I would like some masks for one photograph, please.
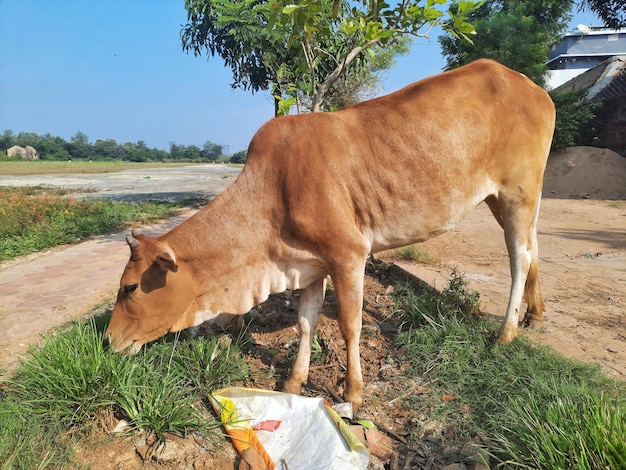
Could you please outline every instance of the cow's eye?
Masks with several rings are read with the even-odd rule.
[[[130,285],[125,285],[123,289],[124,290],[124,294],[127,295],[133,292],[137,289],[138,285],[139,284],[128,284]]]

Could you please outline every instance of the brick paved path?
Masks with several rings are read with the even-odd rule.
[[[126,232],[100,237],[79,244],[53,249],[7,263],[0,272],[0,369],[10,370],[27,351],[30,344],[35,344],[40,341],[43,333],[74,319],[87,315],[96,306],[104,301],[114,299],[121,274],[129,256],[129,250],[125,240]],[[189,212],[183,215],[172,218],[166,222],[141,229],[142,234],[154,235],[162,234],[178,224],[194,212]]]

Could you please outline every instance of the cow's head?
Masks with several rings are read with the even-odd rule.
[[[126,239],[131,251],[131,256],[122,275],[116,303],[105,335],[114,350],[135,354],[143,344],[158,338],[168,332],[178,331],[195,325],[194,290],[191,275],[177,263],[176,255],[167,242],[132,232]]]

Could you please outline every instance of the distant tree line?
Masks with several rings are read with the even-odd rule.
[[[16,135],[12,130],[6,130],[0,136],[0,152],[4,152],[14,145],[24,147],[28,145],[36,149],[41,160],[90,160],[95,161],[112,160],[138,162],[161,161],[208,162],[223,162],[244,163],[246,158],[246,151],[238,152],[230,157],[223,155],[223,146],[210,141],[205,142],[202,148],[194,145],[182,145],[171,142],[169,151],[148,147],[144,141],[128,142],[121,144],[112,139],[98,139],[94,143],[90,142],[88,136],[81,132],[72,137],[69,142],[60,137],[49,134],[39,135],[35,133],[21,132]]]

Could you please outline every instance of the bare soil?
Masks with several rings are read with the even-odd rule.
[[[534,341],[551,346],[564,355],[599,364],[607,375],[626,379],[626,204],[606,201],[545,199],[542,203],[542,210],[539,223],[540,277],[542,292],[546,305],[543,328],[535,331],[522,331]],[[426,281],[442,286],[454,267],[465,276],[471,289],[480,293],[481,311],[501,317],[506,310],[510,285],[508,258],[501,230],[485,205],[481,205],[454,230],[422,244],[422,248],[439,261],[434,264],[427,265],[397,261],[399,265]]]
[[[547,170],[539,225],[540,279],[546,306],[544,327],[538,331],[522,331],[536,342],[549,345],[565,355],[600,365],[608,376],[626,379],[626,204],[626,159],[605,149],[575,148],[552,156]],[[365,402],[361,415],[376,422],[390,438],[394,457],[376,459],[370,468],[461,468],[461,463],[473,468],[476,455],[471,442],[458,441],[453,425],[446,427],[429,416],[427,410],[418,419],[401,405],[408,395],[429,394],[428,384],[406,379],[403,374],[407,366],[393,341],[397,326],[388,289],[395,272],[379,267],[373,269],[366,278],[362,354],[366,385]],[[482,311],[498,317],[505,313],[510,281],[508,262],[502,231],[485,205],[481,205],[455,229],[421,245],[434,260],[427,263],[397,260],[391,252],[381,256],[437,287],[444,287],[455,267],[469,282],[470,288],[479,292]],[[208,450],[195,439],[172,437],[163,453],[151,448],[149,439],[141,437],[86,443],[77,454],[77,461],[106,469],[151,468],[227,469],[243,468],[229,443],[223,441],[216,450]],[[297,293],[286,293],[274,297],[254,311],[249,333],[250,347],[246,357],[255,373],[248,386],[272,389],[286,379],[297,336],[296,319]],[[309,385],[304,393],[325,396],[333,400],[332,393],[341,393],[345,362],[343,343],[334,320],[334,298],[331,290],[327,297],[319,328],[326,357],[313,364]],[[117,422],[103,420],[102,433],[103,437]],[[50,326],[43,318],[40,330],[44,331]],[[447,397],[433,397],[445,401]]]

